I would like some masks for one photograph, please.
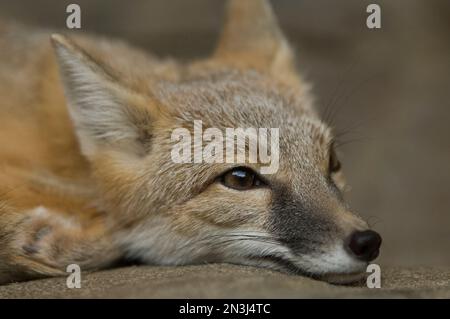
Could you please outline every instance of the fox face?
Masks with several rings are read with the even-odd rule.
[[[150,263],[173,265],[212,262],[225,262],[266,267],[283,271],[308,275],[335,282],[353,281],[363,273],[368,262],[377,257],[381,240],[378,234],[370,230],[365,222],[350,211],[343,198],[345,183],[334,145],[332,130],[321,121],[313,106],[308,87],[295,71],[293,53],[278,27],[267,3],[256,0],[230,1],[228,19],[216,51],[212,57],[184,65],[164,61],[157,67],[149,62],[143,71],[133,67],[117,69],[113,60],[104,59],[75,42],[59,35],[53,36],[53,43],[57,54],[72,121],[83,155],[90,161],[94,180],[98,187],[102,205],[110,214],[110,223],[114,229],[115,239],[126,255]],[[214,128],[224,133],[227,128],[278,128],[279,166],[272,174],[261,174],[262,162],[205,162],[175,163],[171,157],[174,144],[172,134],[178,127],[193,132],[196,119],[202,121],[204,128]]]

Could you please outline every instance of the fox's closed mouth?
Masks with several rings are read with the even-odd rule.
[[[317,279],[329,282],[330,283],[340,285],[357,285],[362,283],[366,277],[366,273],[362,271],[363,272],[349,273],[343,273],[341,274],[337,273],[333,273],[327,274],[317,277]]]
[[[261,257],[253,257],[251,258],[256,259],[268,261],[276,265],[277,269],[291,275],[297,275],[302,276],[309,277],[313,279],[325,281],[334,284],[348,285],[352,284],[356,285],[366,278],[366,274],[362,268],[361,271],[345,272],[337,272],[317,274],[312,271],[311,270],[307,271],[299,267],[293,262],[288,259],[281,256],[271,255]]]

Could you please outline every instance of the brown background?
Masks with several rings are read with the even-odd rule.
[[[343,1],[322,0],[272,0],[282,27],[297,51],[299,67],[313,84],[319,107],[323,111],[330,105],[335,111],[334,124],[337,132],[349,131],[344,140],[352,142],[342,147],[344,168],[353,191],[347,195],[351,205],[365,217],[384,237],[381,259],[384,264],[397,265],[450,265],[450,171],[448,167],[450,156],[450,0]],[[127,39],[132,43],[160,54],[186,59],[206,55],[213,47],[220,27],[224,3],[219,0],[90,1],[30,0],[0,0],[0,16],[15,19],[34,25],[65,28],[66,5],[72,2],[80,3],[82,10],[82,32],[94,32]],[[382,10],[382,29],[376,31],[365,28],[366,6],[372,2],[380,3]]]

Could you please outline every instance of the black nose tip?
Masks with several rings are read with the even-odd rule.
[[[380,235],[376,232],[371,230],[367,230],[365,231],[357,231],[352,234],[348,243],[348,247],[355,257],[361,260],[368,262],[374,260],[378,256],[379,252],[379,248],[381,244],[382,240]]]

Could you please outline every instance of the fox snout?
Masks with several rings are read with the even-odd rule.
[[[300,273],[308,275],[312,277],[328,281],[332,283],[344,284],[361,280],[364,276],[368,263],[372,261],[378,257],[382,240],[381,236],[376,232],[370,229],[362,230],[354,230],[342,240],[339,235],[328,229],[319,236],[323,238],[329,238],[329,242],[324,241],[317,239],[303,237],[295,240],[289,240],[285,242],[291,249],[292,255],[288,254],[285,255],[291,264],[284,262],[280,269],[293,273]]]
[[[278,265],[285,270],[296,273],[300,272],[336,283],[345,283],[355,281],[355,276],[361,276],[365,273],[368,262],[374,260],[379,254],[382,239],[380,235],[368,227],[367,223],[355,214],[349,211],[346,205],[332,184],[324,178],[321,183],[314,181],[320,181],[319,175],[307,182],[307,174],[297,170],[297,175],[303,176],[292,182],[291,186],[273,190],[273,202],[270,217],[271,231],[290,252],[284,254],[283,265]],[[289,260],[290,266],[286,265],[286,260]],[[296,182],[303,185],[295,186]]]

